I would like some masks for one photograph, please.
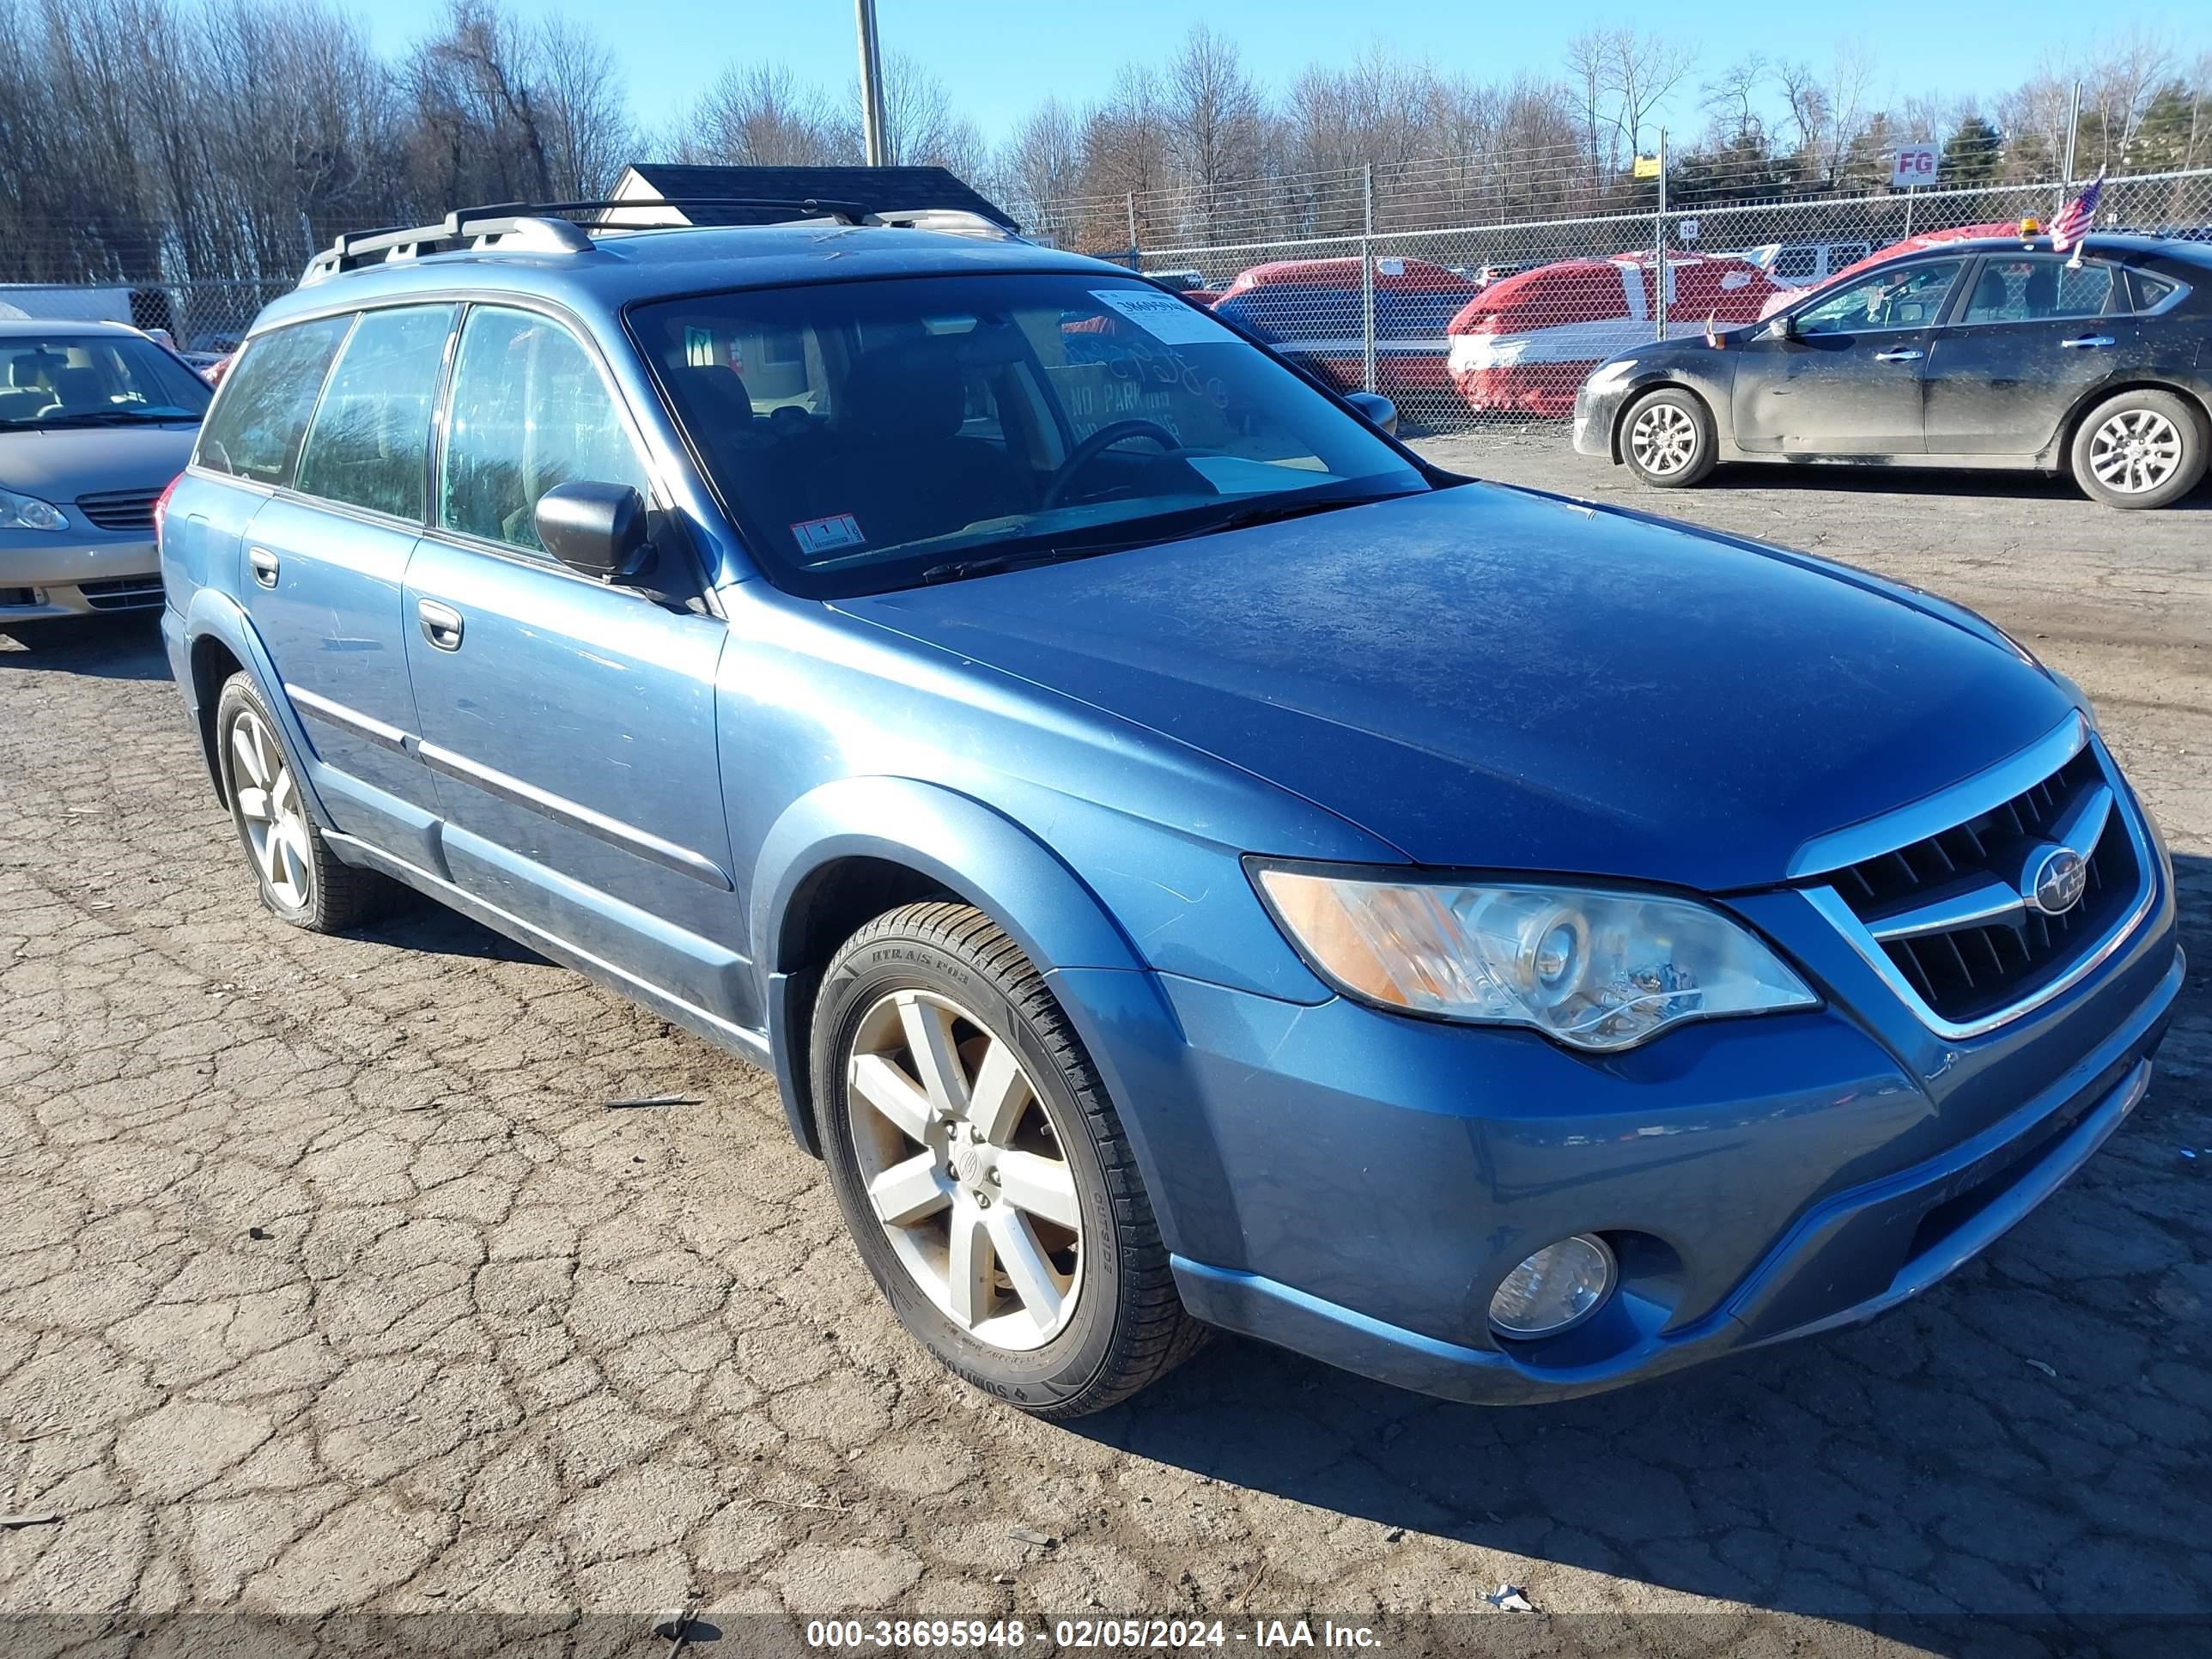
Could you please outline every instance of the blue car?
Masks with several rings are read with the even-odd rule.
[[[1389,436],[1387,406],[1345,400],[1213,316],[1122,270],[997,233],[896,224],[860,205],[803,204],[780,224],[620,230],[507,209],[339,242],[257,321],[162,511],[163,625],[176,678],[264,904],[302,928],[350,928],[412,889],[772,1069],[795,1137],[821,1156],[859,1251],[904,1327],[960,1376],[1027,1412],[1068,1417],[1121,1401],[1224,1328],[1437,1396],[1498,1404],[1572,1397],[1871,1316],[1926,1290],[2048,1197],[2140,1103],[2182,974],[2170,860],[2078,691],[1992,625],[1944,601],[1800,553],[1439,471]]]

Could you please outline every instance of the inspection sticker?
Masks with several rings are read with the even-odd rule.
[[[1224,336],[1222,327],[1187,302],[1172,295],[1150,290],[1120,289],[1092,290],[1092,296],[1159,340],[1167,344],[1218,343]]]
[[[821,555],[864,544],[865,538],[854,515],[850,513],[791,524],[789,527],[803,555]]]

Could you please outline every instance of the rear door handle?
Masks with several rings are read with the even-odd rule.
[[[2081,349],[2095,349],[2109,347],[2116,343],[2113,337],[2100,335],[2090,335],[2061,340],[2060,343],[2063,348]]]
[[[280,568],[279,560],[274,553],[264,548],[255,546],[248,549],[248,560],[255,581],[264,589],[273,589],[276,585]]]
[[[1875,355],[1875,361],[1881,362],[1894,362],[1918,361],[1925,355],[1921,349],[1905,348]]]
[[[463,637],[464,622],[460,613],[447,605],[428,599],[418,601],[418,619],[423,637],[434,647],[447,652],[459,650]]]

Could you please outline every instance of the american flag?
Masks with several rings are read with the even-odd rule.
[[[2080,197],[2066,205],[2053,221],[2051,231],[2054,252],[2064,252],[2077,246],[2088,230],[2097,211],[2103,179],[2101,173]]]

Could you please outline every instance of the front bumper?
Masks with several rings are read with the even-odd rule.
[[[0,547],[0,623],[155,609],[163,604],[157,545],[152,539],[88,538],[64,531],[35,544],[20,539]]]
[[[1115,1093],[1133,1103],[1183,1302],[1196,1317],[1382,1380],[1449,1398],[1498,1404],[1574,1397],[1663,1374],[1713,1356],[1868,1319],[1929,1287],[1997,1237],[2061,1185],[2140,1102],[2183,975],[2171,890],[2161,869],[2149,912],[2096,974],[2000,1031],[1967,1043],[1936,1041],[1820,938],[1833,932],[1794,894],[1775,896],[1761,921],[1831,998],[1818,1010],[1686,1026],[1646,1048],[1603,1058],[1573,1056],[1529,1033],[1417,1021],[1346,1001],[1304,1006],[1169,975],[1158,976],[1181,1037],[1173,1052],[1112,1052]],[[1620,1262],[1620,1288],[1599,1315],[1558,1337],[1508,1343],[1488,1328],[1488,1302],[1504,1274],[1534,1249],[1578,1231],[1606,1236]],[[1063,987],[1077,998],[1111,994],[1103,983]]]
[[[1585,379],[1576,393],[1571,418],[1572,443],[1577,454],[1618,461],[1613,445],[1613,434],[1621,407],[1632,389],[1626,383],[1617,383],[1593,391],[1591,380]]]

